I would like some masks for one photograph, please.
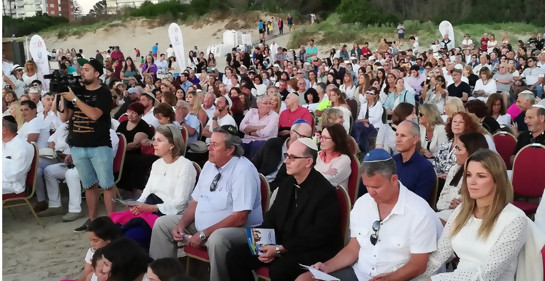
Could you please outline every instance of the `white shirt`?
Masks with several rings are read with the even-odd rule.
[[[409,190],[399,182],[399,194],[397,202],[388,216],[382,220],[376,245],[372,245],[370,241],[370,235],[375,233],[372,228],[374,222],[380,220],[377,203],[368,193],[357,200],[350,214],[350,230],[351,236],[356,238],[360,246],[358,261],[352,266],[359,280],[367,280],[377,275],[394,271],[404,266],[409,260],[411,254],[431,253],[437,249],[437,241],[442,231],[442,225],[437,216],[425,200]]]
[[[219,168],[214,164],[206,161],[196,186],[191,196],[193,200],[198,202],[195,212],[195,226],[197,231],[201,231],[223,220],[234,212],[245,211],[250,211],[246,223],[243,227],[253,227],[261,224],[263,220],[261,204],[260,183],[258,173],[254,165],[246,157],[232,157],[223,167]],[[217,182],[215,191],[209,191],[214,179],[221,172],[221,177]]]
[[[168,69],[168,64],[167,60],[162,60],[164,61],[156,61],[155,63],[157,67],[157,73],[166,73]]]
[[[166,49],[167,57],[168,58],[175,56],[175,54],[173,48],[170,47]]]
[[[61,124],[55,132],[48,139],[48,143],[52,141],[55,145],[54,151],[60,151],[64,154],[70,154],[70,148],[68,144],[66,142],[66,137],[68,136],[68,132],[67,127],[69,126],[65,123],[61,123]]]
[[[396,148],[395,141],[395,132],[390,125],[386,125],[381,127],[377,134],[376,141],[376,145],[382,145],[382,149],[383,149],[394,155],[399,153]]]
[[[534,84],[538,81],[539,78],[544,77],[545,72],[541,68],[537,67],[533,68],[527,68],[523,71],[522,75],[526,78],[526,83],[529,87],[530,86]]]
[[[315,166],[314,168],[319,172],[334,186],[341,185],[348,191],[348,183],[349,177],[351,173],[351,158],[347,155],[343,154],[331,160],[330,163],[325,163],[320,156],[317,157]]]
[[[148,123],[148,125],[152,126],[156,129],[159,125],[159,123],[157,119],[154,114],[154,108],[152,108],[149,112],[144,114],[142,117],[142,119]]]
[[[51,110],[49,112],[48,110],[47,116],[44,116],[43,110],[42,112],[37,114],[37,117],[45,122],[47,127],[50,129],[48,130],[56,130],[62,123],[60,120],[59,116],[56,114]]]
[[[346,95],[346,99],[352,99],[354,98],[355,90],[356,92],[356,88],[353,84],[352,86],[347,88],[345,84],[341,85],[340,85],[339,89],[340,91],[345,93]]]
[[[358,120],[363,119],[365,119],[365,117],[367,110],[369,110],[369,123],[373,125],[377,130],[381,128],[383,124],[382,122],[383,108],[382,103],[379,102],[381,101],[377,101],[375,105],[368,109],[368,108],[367,99],[364,99],[366,103],[361,103],[361,106],[359,114],[357,118]]]
[[[18,133],[23,139],[27,140],[29,134],[40,134],[36,142],[39,149],[48,147],[47,141],[50,135],[49,129],[44,121],[36,117],[29,122],[25,122],[19,130]]]
[[[207,115],[210,120],[212,118],[214,113],[216,109],[215,105],[212,105],[209,109],[205,109],[204,106],[205,105],[201,105],[202,109],[203,108]]]
[[[220,127],[224,125],[232,125],[238,128],[238,127],[235,120],[234,119],[230,114],[226,114],[224,117],[220,118],[219,117],[217,121],[218,123],[219,128]],[[210,133],[213,133],[213,120],[214,119],[210,118],[207,123],[208,127]],[[207,138],[206,141],[206,145],[210,144],[210,138]]]
[[[477,80],[475,85],[474,92],[477,91],[482,90],[486,93],[486,97],[487,96],[491,94],[496,93],[497,89],[495,81],[493,79],[489,79],[487,84],[484,84],[482,79],[478,79],[480,80]]]
[[[138,201],[144,203],[148,196],[153,193],[163,200],[163,203],[156,205],[161,213],[168,215],[175,215],[182,214],[185,210],[190,200],[190,195],[194,188],[196,180],[196,171],[191,161],[181,155],[176,161],[170,164],[166,163],[163,158],[160,158],[153,163],[150,175],[147,183]]]
[[[34,151],[33,146],[26,141],[26,138],[16,135],[12,140],[6,143],[2,143],[2,194],[11,193],[22,193],[25,189],[25,183],[26,177],[33,159]]]

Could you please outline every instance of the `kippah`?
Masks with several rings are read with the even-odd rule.
[[[373,149],[366,154],[363,160],[363,162],[377,162],[386,161],[392,159],[392,156],[386,151],[382,149]]]
[[[3,116],[3,120],[13,123],[17,124],[15,123],[17,123],[15,117],[14,117],[10,115],[5,115],[7,116]]]
[[[318,150],[318,148],[315,142],[315,141],[310,138],[299,138],[298,141],[305,145],[309,148],[316,151]]]
[[[221,129],[234,136],[238,136],[238,131],[236,127],[232,125],[225,125],[221,126]]]
[[[532,107],[538,108],[542,108],[545,109],[545,107],[540,101],[540,103],[532,105]]]
[[[305,119],[300,118],[296,120],[295,120],[293,124],[293,125],[303,123],[309,124],[308,123]]]
[[[98,60],[94,59],[90,59],[86,64],[88,64],[92,66],[95,70],[95,71],[99,72],[99,75],[103,75],[103,66]]]

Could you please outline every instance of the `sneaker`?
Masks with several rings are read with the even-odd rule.
[[[72,212],[69,212],[62,217],[63,222],[70,222],[74,221],[78,219],[82,216],[82,213],[80,212],[76,213]]]
[[[42,212],[48,209],[48,203],[45,201],[40,201],[42,202],[37,202],[33,207],[34,211],[37,213]]]
[[[84,224],[81,226],[75,229],[74,230],[75,233],[85,232],[87,229],[87,227],[91,220],[89,219],[87,220],[86,220]]]
[[[43,217],[56,216],[64,214],[64,211],[62,207],[52,207],[36,214],[40,217]]]

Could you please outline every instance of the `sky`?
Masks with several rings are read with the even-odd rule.
[[[99,0],[76,0],[82,8],[83,12],[83,14],[88,14],[89,12],[92,8],[98,1]]]

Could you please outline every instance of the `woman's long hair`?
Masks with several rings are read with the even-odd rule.
[[[452,237],[459,233],[473,215],[474,217],[474,212],[477,207],[476,200],[471,198],[468,190],[467,181],[467,170],[469,162],[479,162],[491,175],[494,180],[494,192],[492,204],[487,208],[482,219],[482,223],[478,230],[477,236],[483,240],[487,238],[491,232],[500,214],[507,204],[513,202],[513,187],[507,175],[507,170],[504,161],[497,153],[487,149],[480,149],[476,152],[468,157],[464,166],[464,176],[461,191],[462,199],[461,208],[453,223],[453,229],[450,235]]]

